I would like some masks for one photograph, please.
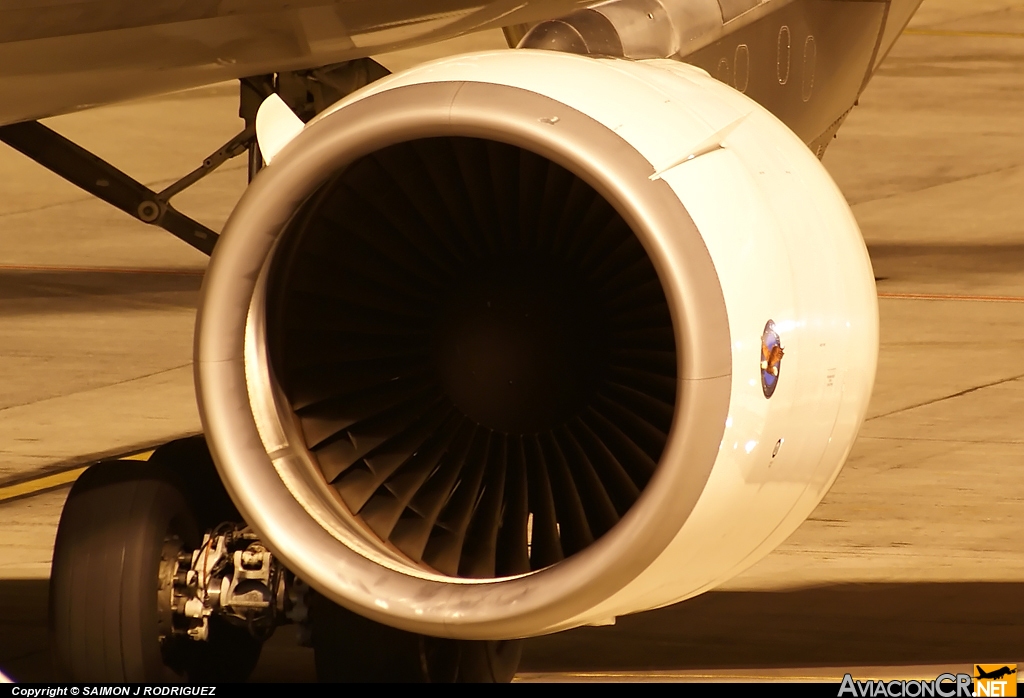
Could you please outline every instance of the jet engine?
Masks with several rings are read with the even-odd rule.
[[[469,640],[521,638],[593,623],[687,599],[743,571],[785,539],[812,512],[838,474],[866,412],[877,361],[877,304],[871,266],[855,220],[838,188],[808,148],[767,110],[698,69],[672,60],[628,61],[523,49],[456,56],[383,79],[350,96],[293,133],[263,141],[268,160],[230,217],[206,275],[196,337],[196,380],[203,423],[221,478],[248,522],[294,573],[328,598],[372,620],[418,633]]]

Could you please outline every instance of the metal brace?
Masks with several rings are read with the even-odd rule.
[[[169,199],[208,175],[227,160],[248,152],[250,182],[263,165],[255,135],[255,117],[260,103],[271,93],[278,92],[305,122],[327,106],[355,90],[388,74],[387,70],[370,59],[364,58],[305,71],[289,72],[243,78],[240,83],[239,115],[245,122],[244,129],[203,161],[202,165],[161,191],[155,192],[114,166],[37,121],[30,121],[0,126],[0,140],[66,180],[145,223],[161,227],[205,254],[211,255],[218,238],[217,233],[173,208]]]
[[[0,127],[0,140],[75,185],[146,223],[161,227],[205,254],[211,254],[218,237],[217,233],[174,209],[168,201],[171,197],[207,175],[229,158],[243,153],[254,138],[254,129],[246,129],[205,160],[202,166],[160,193],[155,192],[122,171],[37,121],[29,121]]]

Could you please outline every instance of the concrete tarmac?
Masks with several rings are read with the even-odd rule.
[[[977,662],[1024,662],[1024,293],[1024,4],[1007,0],[926,0],[830,148],[823,161],[849,199],[868,244],[878,281],[882,341],[878,377],[867,420],[839,480],[809,520],[775,552],[720,589],[667,609],[621,618],[615,626],[579,629],[527,642],[521,678],[543,680],[691,680],[836,679],[853,666],[855,676],[928,677]],[[0,400],[0,485],[103,456],[137,450],[199,429],[191,382],[191,332],[204,257],[161,231],[145,227],[3,147],[0,151]],[[238,130],[234,87],[225,85],[52,119],[51,125],[156,188],[188,171]],[[66,488],[0,503],[0,669],[20,680],[51,679],[45,628],[49,559]],[[243,162],[233,161],[175,201],[184,211],[217,230],[245,186]],[[293,629],[283,627],[269,642],[254,680],[310,680],[313,675],[310,651],[296,645]],[[433,53],[500,45],[500,36],[486,35],[431,49]],[[425,58],[414,52],[384,58],[395,69]]]

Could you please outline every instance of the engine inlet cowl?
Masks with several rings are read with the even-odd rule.
[[[671,316],[656,272],[641,244],[614,208],[583,180],[553,162],[520,147],[477,138],[437,137],[403,142],[362,157],[325,184],[300,211],[283,238],[270,269],[267,334],[271,366],[317,465],[353,515],[417,566],[451,576],[502,577],[542,569],[584,549],[612,528],[631,508],[657,468],[671,424],[676,400],[677,366]]]
[[[224,482],[249,522],[294,572],[330,598],[368,617],[415,632],[467,639],[503,639],[549,632],[681,599],[755,555],[771,532],[789,527],[809,482],[832,477],[843,460],[821,449],[835,430],[855,433],[864,406],[856,401],[850,418],[830,393],[810,390],[824,417],[785,438],[799,456],[783,478],[777,507],[760,511],[748,501],[764,471],[733,455],[730,438],[785,428],[797,384],[818,359],[803,359],[789,276],[750,303],[733,292],[746,252],[722,244],[723,230],[748,238],[755,248],[807,232],[783,212],[766,210],[735,172],[706,170],[707,164],[824,173],[813,156],[779,164],[779,150],[757,146],[764,134],[807,148],[759,107],[690,67],[607,61],[519,50],[451,59],[382,80],[316,117],[257,176],[228,222],[208,271],[197,331],[197,384],[204,426]],[[672,179],[684,167],[706,185],[731,186],[748,218],[747,230],[690,214],[696,206]],[[737,353],[745,357],[774,318],[786,367],[773,397],[746,405],[761,357],[736,381]],[[748,109],[757,110],[735,150],[687,162],[685,148],[708,141],[708,122],[732,123]],[[715,540],[722,516],[743,534],[738,545],[684,566],[677,562]],[[842,280],[864,270],[834,273],[843,299],[814,297],[839,318],[863,297]],[[731,472],[750,485],[713,492],[713,484]],[[757,317],[760,323],[749,346],[732,337]],[[746,438],[743,453],[751,463],[763,453]],[[807,195],[795,180],[782,186],[789,197]],[[845,202],[823,206],[844,222]],[[674,567],[672,583],[656,568]]]

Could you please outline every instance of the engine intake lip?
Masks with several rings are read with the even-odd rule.
[[[331,599],[370,618],[415,632],[467,639],[526,637],[587,622],[586,612],[624,588],[662,552],[682,527],[702,492],[717,455],[729,405],[731,354],[725,304],[715,269],[697,229],[669,185],[651,177],[655,169],[620,136],[588,116],[550,98],[515,88],[478,82],[437,82],[395,88],[368,96],[313,121],[254,181],[228,222],[206,276],[196,335],[196,379],[201,415],[222,479],[247,519],[291,569]],[[440,136],[465,136],[502,142],[532,151],[576,174],[610,202],[637,236],[655,266],[672,314],[677,352],[677,403],[669,437],[657,471],[635,504],[615,527],[586,549],[550,567],[524,575],[495,579],[470,579],[430,574],[408,564],[341,514],[339,504],[301,443],[270,377],[265,346],[261,346],[268,260],[295,212],[335,172],[358,158],[396,143]]]

